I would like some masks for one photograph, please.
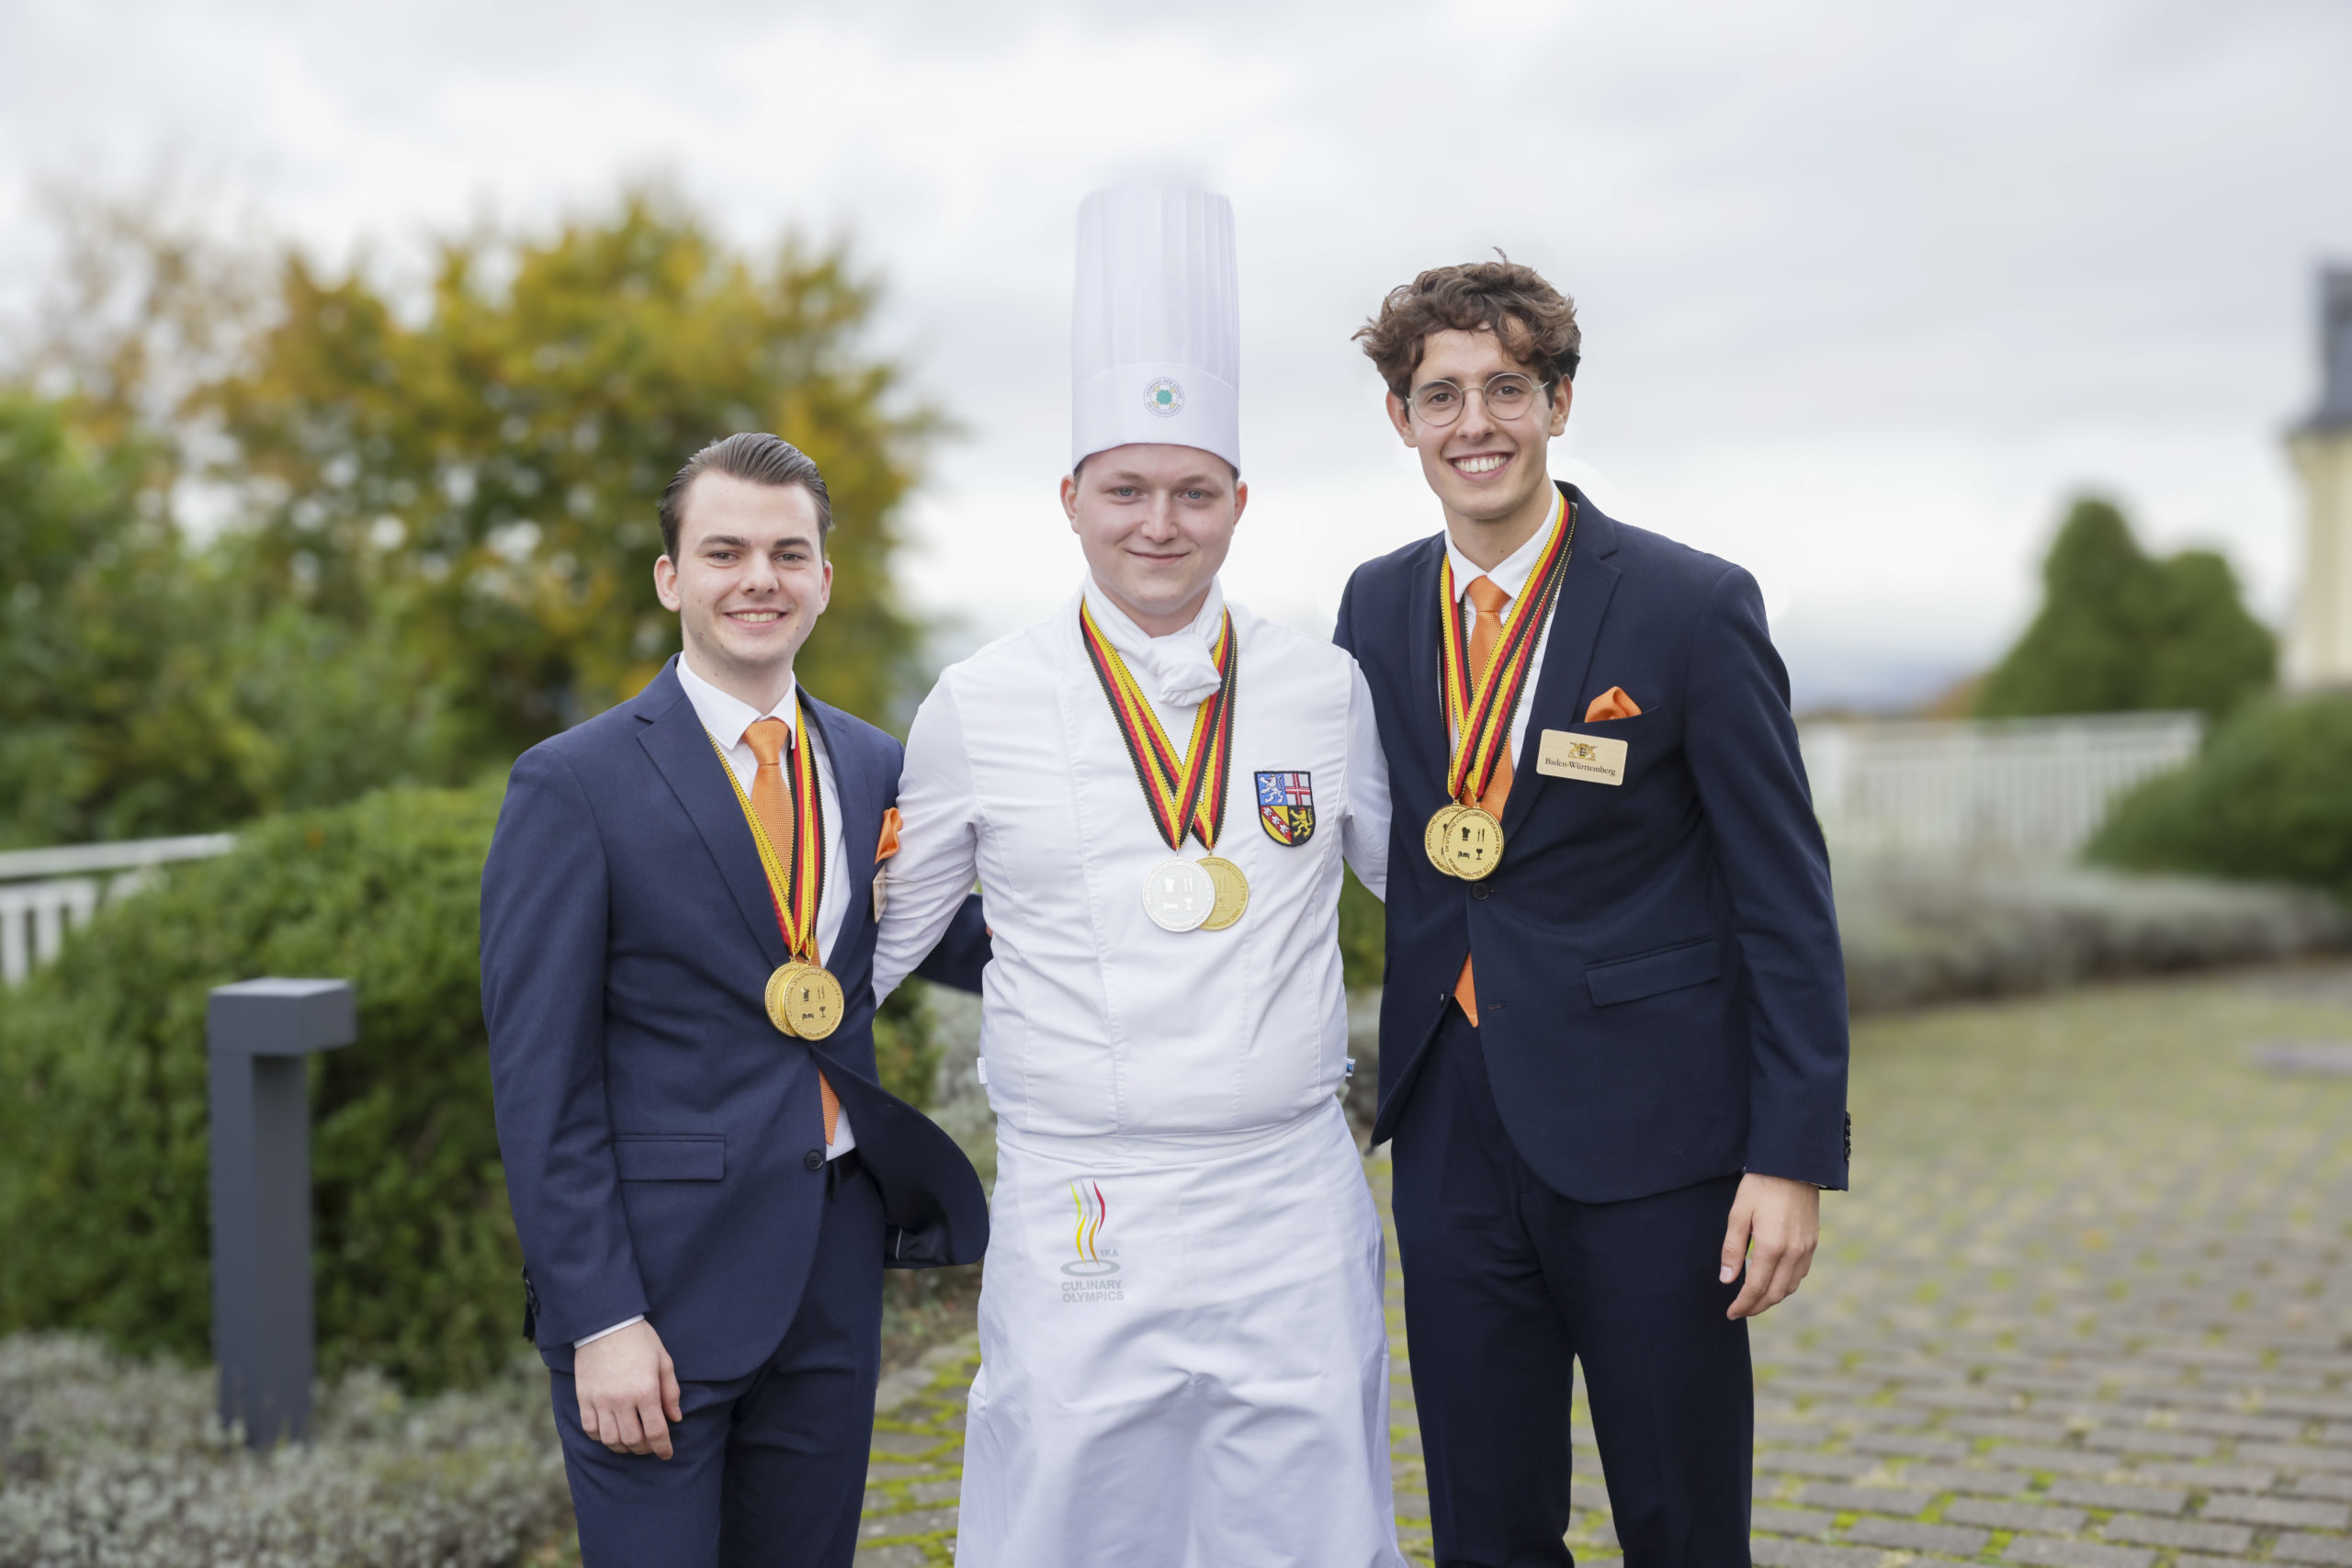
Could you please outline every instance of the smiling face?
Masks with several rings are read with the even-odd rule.
[[[1464,536],[1518,536],[1502,553],[1532,535],[1549,514],[1553,494],[1546,460],[1547,442],[1565,431],[1572,397],[1572,385],[1562,379],[1548,399],[1539,397],[1513,419],[1497,420],[1481,394],[1466,396],[1462,414],[1450,426],[1430,426],[1393,393],[1386,401],[1400,438],[1419,456],[1426,481],[1437,495],[1458,541],[1469,548]],[[1494,332],[1445,329],[1425,334],[1421,361],[1411,376],[1414,390],[1443,379],[1464,389],[1483,389],[1490,376],[1513,371],[1543,382],[1543,368],[1518,360]]]
[[[1167,636],[1180,629],[1199,613],[1213,578],[1223,564],[1249,494],[1224,458],[1192,446],[1131,444],[1095,454],[1084,460],[1080,473],[1062,480],[1062,502],[1097,584],[1149,636]]]
[[[813,496],[801,484],[761,485],[718,471],[706,471],[692,480],[680,513],[677,557],[665,554],[655,564],[655,582],[662,604],[679,614],[686,658],[698,675],[763,712],[780,701],[792,678],[792,661],[829,603],[831,566],[822,556],[819,514]]]

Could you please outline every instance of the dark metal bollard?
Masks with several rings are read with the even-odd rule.
[[[243,1422],[247,1445],[259,1450],[307,1437],[314,1353],[307,1056],[354,1042],[356,999],[347,981],[265,978],[217,987],[209,993],[208,1011],[212,1217],[213,1338],[220,1380],[220,1413],[224,1423]]]

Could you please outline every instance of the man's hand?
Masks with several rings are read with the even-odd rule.
[[[673,1455],[668,1423],[683,1420],[679,1386],[672,1359],[650,1324],[641,1321],[590,1342],[574,1353],[574,1374],[582,1424],[586,1433],[617,1453],[653,1454],[666,1461]]]
[[[1722,1250],[1719,1282],[1729,1283],[1747,1264],[1747,1280],[1726,1314],[1732,1319],[1757,1316],[1793,1293],[1808,1272],[1818,1244],[1820,1190],[1808,1182],[1751,1173],[1743,1177],[1734,1201]]]

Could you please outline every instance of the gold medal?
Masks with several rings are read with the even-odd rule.
[[[770,1022],[786,1036],[813,1041],[826,1038],[839,1027],[845,1011],[845,996],[838,980],[820,964],[814,930],[823,888],[823,818],[811,744],[796,744],[789,777],[795,819],[792,863],[786,863],[715,736],[711,745],[731,784],[752,834],[766,880],[787,961],[772,972],[763,987],[763,1005]],[[797,735],[808,734],[804,709],[799,716]]]
[[[1445,856],[1454,876],[1468,881],[1483,881],[1500,862],[1504,845],[1503,833],[1496,818],[1478,807],[1458,807],[1449,819],[1445,847]]]
[[[1465,808],[1450,803],[1431,815],[1425,829],[1424,842],[1425,853],[1438,871],[1449,877],[1457,874],[1447,850],[1453,820]]]
[[[1450,803],[1431,817],[1425,829],[1424,850],[1440,873],[1478,882],[1494,874],[1503,856],[1504,841],[1499,821],[1477,803],[1487,797],[1510,743],[1510,721],[1529,672],[1543,627],[1560,592],[1572,555],[1577,516],[1564,496],[1555,505],[1550,532],[1523,587],[1504,614],[1498,637],[1475,671],[1464,641],[1450,558],[1440,565],[1440,687],[1453,743],[1446,782]]]
[[[1197,863],[1210,877],[1215,886],[1215,901],[1211,913],[1198,929],[1213,931],[1227,929],[1238,921],[1246,911],[1250,897],[1250,889],[1245,874],[1236,863],[1222,857],[1212,855],[1202,858]]]
[[[840,1024],[844,1011],[844,993],[837,979],[820,964],[803,963],[786,965],[771,977],[769,1007],[772,1021],[777,1018],[777,1005],[781,1001],[785,1032],[805,1040],[821,1040],[831,1035]],[[777,977],[784,977],[781,998],[777,997]]]
[[[798,971],[808,966],[796,960],[779,966],[773,972],[766,984],[763,998],[766,1013],[773,1025],[780,1032],[789,1036],[797,1036],[788,1002]]]

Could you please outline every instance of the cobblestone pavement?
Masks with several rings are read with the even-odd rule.
[[[1855,1192],[1826,1199],[1823,1251],[1803,1292],[1757,1325],[1758,1437],[1753,1555],[1766,1568],[1896,1568],[1917,1556],[2041,1568],[2218,1568],[2233,1561],[2352,1568],[2352,1077],[2278,1076],[2249,1065],[2262,1044],[2352,1041],[2352,976],[2339,972],[2135,986],[1870,1021],[1855,1031]],[[922,1391],[877,1425],[860,1568],[907,1568],[951,1562],[962,1393],[977,1353],[956,1346],[908,1380]],[[1396,1287],[1391,1279],[1398,1524],[1408,1556],[1430,1562],[1427,1506]],[[1587,1562],[1618,1558],[1593,1432],[1578,1405],[1572,1545]],[[1366,1166],[1385,1203],[1387,1166]]]

